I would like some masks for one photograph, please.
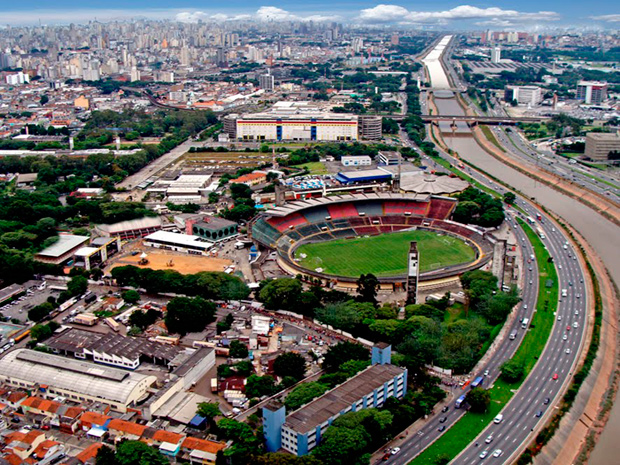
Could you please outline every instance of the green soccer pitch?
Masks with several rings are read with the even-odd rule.
[[[405,274],[407,270],[407,255],[411,241],[417,241],[421,260],[420,271],[424,272],[439,269],[447,266],[468,263],[475,259],[475,251],[462,240],[452,236],[442,235],[427,230],[416,230],[349,239],[342,239],[302,245],[295,251],[295,257],[300,265],[311,270],[322,268],[323,273],[352,277],[357,277],[361,274],[371,273],[378,277],[387,277]]]

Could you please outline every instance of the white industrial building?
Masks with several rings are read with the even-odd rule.
[[[242,115],[230,115],[226,118],[229,122],[223,126],[230,128],[233,124],[231,120],[235,121],[235,131],[230,130],[230,137],[240,140],[260,140],[343,141],[358,140],[358,115],[337,114],[326,111],[309,102],[277,102],[269,112]]]
[[[86,401],[102,403],[108,405],[115,411],[126,412],[128,407],[134,406],[149,395],[149,390],[158,378],[152,376],[58,356],[26,349],[17,349],[6,354],[0,361],[0,380],[14,388],[29,389],[51,398],[61,396],[74,401]]]
[[[160,230],[149,235],[144,238],[144,244],[151,247],[197,255],[207,255],[209,250],[214,243],[198,236],[170,232]]]
[[[543,98],[542,89],[537,86],[506,86],[505,91],[504,100],[507,102],[515,101],[519,104],[523,105],[527,105],[531,107],[539,105]]]

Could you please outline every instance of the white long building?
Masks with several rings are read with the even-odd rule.
[[[350,141],[359,139],[359,119],[357,115],[332,113],[313,105],[309,102],[278,102],[269,112],[241,115],[229,115],[224,125],[228,129],[231,139],[258,141],[266,140],[333,141]]]

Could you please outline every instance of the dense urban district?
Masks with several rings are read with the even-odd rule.
[[[495,30],[451,34],[306,21],[195,23],[143,21],[0,28],[0,464],[132,465],[136,464],[369,464],[586,463],[611,412],[615,391],[618,256],[620,132],[620,36],[616,33],[530,33]]]

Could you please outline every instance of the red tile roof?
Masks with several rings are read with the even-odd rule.
[[[182,447],[186,449],[203,451],[208,452],[216,455],[218,451],[222,450],[227,446],[223,443],[217,442],[192,437],[188,437],[182,442]]]
[[[153,436],[154,441],[171,443],[174,444],[178,444],[184,437],[184,435],[163,430],[157,430]]]
[[[137,436],[142,436],[147,427],[136,423],[118,419],[112,419],[108,425],[108,429]]]

